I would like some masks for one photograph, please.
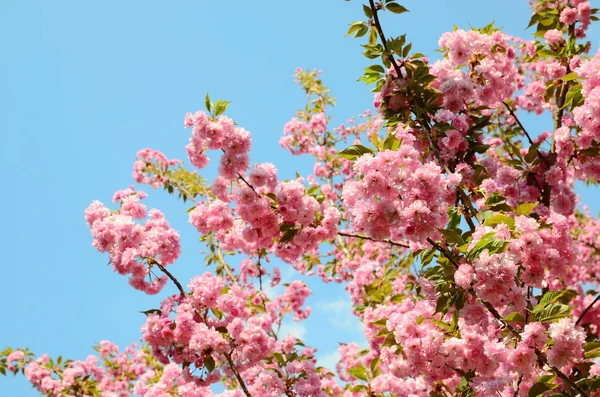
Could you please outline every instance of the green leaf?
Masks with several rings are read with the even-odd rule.
[[[393,346],[397,344],[395,337],[393,333],[389,333],[386,337],[382,345],[384,347],[389,347]]]
[[[215,308],[212,308],[211,310],[215,316],[219,319],[222,319],[224,314],[223,312]]]
[[[231,102],[229,101],[219,100],[215,102],[214,107],[214,116],[216,117],[224,113]]]
[[[282,243],[284,243],[291,242],[298,233],[300,231],[297,229],[289,229],[285,231],[279,241]]]
[[[354,34],[355,39],[356,38],[364,36],[367,32],[368,28],[367,24],[363,21],[356,21],[350,25],[350,27],[346,35],[347,36]]]
[[[575,291],[566,289],[568,290],[555,290],[546,292],[541,298],[538,304],[533,309],[534,312],[539,311],[548,305],[559,302],[564,304],[568,304],[577,294]]]
[[[399,148],[401,144],[401,140],[397,138],[396,138],[395,134],[392,133],[391,132],[385,140],[383,146],[384,149],[395,151]]]
[[[386,9],[396,14],[400,14],[410,11],[407,9],[403,6],[397,3],[393,2],[386,4]]]
[[[588,359],[600,357],[600,342],[589,342],[584,344],[585,358]]]
[[[285,360],[282,354],[277,352],[276,351],[273,355],[277,361],[281,366],[284,366],[285,364]]]
[[[461,245],[465,244],[465,242],[461,235],[455,230],[443,229],[439,229],[439,230],[447,239],[447,240],[456,244]]]
[[[538,151],[540,146],[543,142],[544,141],[540,141],[531,145],[527,153],[524,158],[527,163],[531,164],[535,160],[538,155]]]
[[[385,73],[385,70],[381,65],[375,64],[365,68],[365,71],[372,73]]]
[[[211,112],[212,106],[212,102],[210,100],[209,93],[207,93],[205,99],[205,106],[208,112]]]
[[[373,17],[373,12],[369,6],[363,4],[363,10],[368,19]]]
[[[569,106],[574,107],[581,105],[583,102],[583,96],[581,92],[582,86],[581,84],[574,84],[569,90],[566,95],[564,104],[563,109]]]
[[[513,322],[524,323],[525,321],[521,313],[519,312],[513,312],[508,315],[504,317],[504,320],[508,322]]]
[[[353,160],[365,154],[373,154],[372,150],[364,146],[360,145],[353,145],[339,152],[338,153],[339,156],[345,158],[349,160]]]
[[[570,316],[571,307],[567,305],[558,303],[554,303],[547,306],[540,311],[535,312],[535,308],[534,307],[533,319],[534,321],[545,322],[553,322],[566,317]]]
[[[536,24],[540,19],[540,15],[536,13],[531,18],[529,23],[527,27],[527,29],[532,26]]]
[[[530,215],[533,209],[537,207],[538,203],[523,203],[518,206],[516,211],[518,215]]]
[[[204,357],[204,365],[207,370],[209,373],[213,371],[215,368],[216,363],[215,362],[214,358],[211,356],[209,355]]]
[[[559,386],[553,383],[557,376],[554,375],[545,375],[540,377],[536,382],[531,388],[528,395],[530,397],[536,397],[542,395],[546,392],[554,389]]]
[[[449,222],[447,228],[450,229],[456,229],[459,225],[461,220],[461,216],[456,209],[451,207],[450,209],[449,207]]]
[[[483,224],[484,226],[488,226],[492,227],[503,223],[509,226],[510,229],[513,229],[515,225],[515,220],[513,217],[500,213],[496,213],[491,217],[485,220]]]
[[[377,371],[378,373],[378,366],[380,361],[379,357],[375,357],[375,358],[371,360],[370,367],[371,373],[375,378]]]
[[[360,367],[355,367],[348,370],[349,374],[356,378],[364,381],[368,381],[368,378],[366,370],[364,366],[358,366]]]
[[[561,78],[562,81],[570,81],[577,80],[578,76],[576,73],[572,72],[566,75]]]
[[[475,144],[472,148],[476,153],[481,154],[485,153],[491,146],[492,145],[484,144]]]
[[[483,251],[487,249],[490,254],[501,252],[509,244],[506,241],[494,238],[495,232],[491,232],[484,235],[481,239],[469,253],[469,257],[473,258]]]
[[[148,310],[139,312],[145,314],[147,316],[151,315],[152,314],[162,315],[162,311],[159,309],[150,309]]]

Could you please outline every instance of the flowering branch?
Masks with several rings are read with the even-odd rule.
[[[368,236],[353,234],[342,232],[341,232],[336,233],[340,236],[347,237],[356,238],[378,242],[388,243],[388,244],[405,248],[409,248],[409,246],[405,244],[396,242],[392,240],[388,239],[381,240],[377,240]]]
[[[395,70],[397,74],[398,78],[402,75],[401,70],[399,66],[396,62],[393,56],[390,52],[387,45],[387,41],[381,26],[378,16],[378,7],[375,5],[373,0],[369,0],[371,11],[372,9],[373,18],[375,23],[375,27],[381,39],[383,47],[388,55],[388,57]]]
[[[527,138],[530,145],[534,145],[534,143],[532,139],[527,131],[524,126],[519,119],[516,114],[511,107],[505,100],[503,103],[506,108],[510,114],[515,120],[526,137]],[[541,159],[541,154],[538,150],[538,155],[539,155]]]
[[[176,286],[180,292],[181,296],[185,296],[185,291],[180,283],[174,275],[168,271],[165,267],[154,259],[149,257],[148,262],[151,265],[156,265],[165,275],[171,279]]]
[[[598,295],[584,310],[576,321],[575,325],[578,325],[587,313],[600,299],[600,295]]]
[[[237,380],[244,393],[247,397],[252,397],[252,396],[248,390],[243,379],[237,370],[233,362],[231,355],[231,353],[226,353],[225,356],[229,365]]]

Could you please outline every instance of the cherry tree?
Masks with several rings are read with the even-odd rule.
[[[576,180],[595,185],[600,178],[600,53],[591,56],[586,33],[598,10],[585,0],[532,0],[531,41],[505,34],[493,25],[444,33],[438,41],[443,56],[435,62],[413,49],[406,36],[386,36],[379,17],[383,13],[403,14],[409,10],[393,0],[363,3],[365,19],[351,24],[347,34],[365,40],[364,55],[374,62],[359,79],[372,86],[374,111],[365,111],[355,122],[332,129],[330,113],[335,103],[317,71],[297,70],[294,77],[307,96],[307,103],[286,125],[279,143],[293,155],[314,157],[314,173],[282,181],[274,163],[253,164],[249,156],[252,134],[225,115],[229,102],[206,97],[204,109],[185,115],[184,124],[192,136],[185,149],[191,168],[152,149],[140,150],[133,166],[133,179],[139,184],[163,189],[189,204],[189,220],[206,246],[207,271],[187,281],[176,278],[181,239],[160,210],[145,207],[146,192],[132,186],[114,194],[112,207],[95,200],[84,212],[95,249],[107,254],[114,271],[127,277],[132,288],[155,295],[169,282],[178,290],[146,313],[141,346],[132,345],[123,351],[109,341],[99,343],[96,355],[80,361],[36,357],[29,350],[9,348],[0,353],[0,374],[22,372],[44,396],[218,396],[223,397],[320,396],[600,396],[600,313],[598,279],[600,272],[600,221],[583,208],[573,188]],[[341,283],[351,296],[354,315],[361,320],[368,345],[365,349],[354,343],[341,345],[336,374],[319,365],[313,349],[294,336],[279,336],[283,320],[304,321],[312,311],[304,303],[312,291],[300,280],[287,283],[282,294],[272,297],[266,290],[281,283],[281,264],[327,283]],[[553,115],[553,131],[530,131],[521,118],[524,113]],[[218,176],[210,182],[200,175],[212,157],[218,164]]]

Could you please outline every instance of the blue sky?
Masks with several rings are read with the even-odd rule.
[[[189,132],[183,128],[184,113],[202,108],[206,91],[214,98],[232,100],[228,114],[253,134],[252,162],[275,162],[283,178],[312,170],[310,159],[293,157],[277,145],[283,126],[305,102],[302,92],[294,86],[291,77],[296,67],[322,69],[325,82],[337,98],[334,126],[370,107],[370,89],[355,81],[369,61],[362,57],[358,41],[344,37],[349,23],[362,18],[360,3],[339,0],[269,1],[111,1],[19,1],[0,1],[0,101],[1,167],[4,171],[1,204],[4,225],[0,232],[3,257],[0,297],[6,307],[0,327],[0,346],[31,347],[35,352],[81,359],[90,354],[93,343],[107,338],[122,346],[139,339],[143,315],[138,311],[157,307],[160,297],[175,291],[171,288],[154,298],[129,288],[126,279],[112,272],[106,256],[95,251],[82,212],[94,198],[108,203],[114,191],[131,185],[131,167],[137,150],[147,147],[161,150],[169,157],[184,158]],[[404,0],[411,13],[392,18],[384,16],[383,21],[387,35],[407,33],[414,50],[436,57],[434,50],[440,34],[456,25],[462,28],[485,25],[493,20],[511,34],[522,35],[530,17],[526,1]],[[339,342],[360,341],[360,329],[351,316],[343,288],[312,283],[315,295],[309,301],[314,310],[309,320],[288,330],[304,335],[305,342],[319,348],[319,355],[331,363]],[[149,191],[148,205],[162,210],[182,235],[183,255],[170,269],[182,282],[206,270],[195,231],[187,222],[184,205],[162,191]],[[0,378],[0,395],[25,397],[37,395],[23,378]],[[530,130],[542,130],[545,125],[532,118],[525,118]],[[295,273],[284,271],[284,277],[295,278]],[[587,203],[596,195],[586,192]],[[598,38],[597,27],[590,34]]]

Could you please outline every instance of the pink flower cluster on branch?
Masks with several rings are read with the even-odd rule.
[[[101,252],[107,252],[114,270],[123,275],[130,275],[129,282],[133,287],[149,294],[156,294],[163,288],[168,279],[166,275],[158,275],[152,272],[153,265],[157,263],[164,266],[174,263],[180,253],[180,239],[178,233],[170,227],[162,212],[155,209],[148,211],[141,200],[147,196],[144,192],[136,191],[132,187],[115,193],[112,201],[120,203],[120,209],[116,211],[111,211],[98,201],[94,201],[86,210],[85,215],[86,221],[90,227],[93,239],[93,246]],[[145,220],[137,224],[136,220]]]
[[[312,175],[281,181],[274,163],[251,164],[251,134],[223,114],[229,102],[206,99],[206,110],[186,115],[184,125],[192,130],[187,150],[189,161],[197,170],[207,167],[209,149],[220,155],[217,177],[209,185],[179,162],[151,149],[140,150],[134,169],[135,180],[195,201],[188,218],[207,246],[206,261],[217,269],[192,278],[186,288],[165,268],[180,256],[179,237],[157,209],[148,211],[142,201],[147,195],[132,188],[114,193],[120,209],[112,211],[96,200],[85,211],[95,248],[108,254],[115,271],[129,276],[132,287],[157,294],[170,278],[180,292],[163,300],[159,309],[149,310],[141,334],[151,350],[119,352],[108,341],[100,346],[101,369],[94,359],[57,365],[45,356],[34,360],[29,352],[8,350],[0,354],[0,372],[24,370],[33,385],[48,395],[102,395],[260,397],[331,397],[470,396],[533,397],[559,395],[590,397],[600,391],[600,294],[600,220],[580,210],[574,182],[596,183],[600,178],[600,55],[588,56],[591,43],[582,40],[598,11],[586,0],[535,1],[531,21],[536,30],[532,41],[506,35],[493,26],[444,33],[438,42],[443,56],[432,63],[424,54],[414,53],[405,36],[386,37],[379,16],[381,12],[403,13],[407,10],[395,1],[370,2],[362,8],[368,20],[352,23],[348,34],[367,37],[365,56],[382,62],[368,66],[360,80],[373,85],[375,109],[332,130],[329,109],[335,103],[316,71],[297,70],[294,76],[307,95],[307,104],[285,126],[280,145],[295,155],[307,154],[316,158]],[[301,322],[311,314],[308,285],[298,280],[284,283],[281,295],[267,293],[266,282],[273,288],[283,281],[278,259],[288,263],[298,272],[342,284],[349,295],[353,314],[361,321],[367,344],[341,343],[337,375],[319,366],[313,349],[291,335],[279,335],[286,318]],[[545,113],[552,113],[553,130],[538,132],[521,119],[521,112]],[[213,388],[217,383],[228,389],[216,394]],[[228,263],[239,258],[239,270]]]

